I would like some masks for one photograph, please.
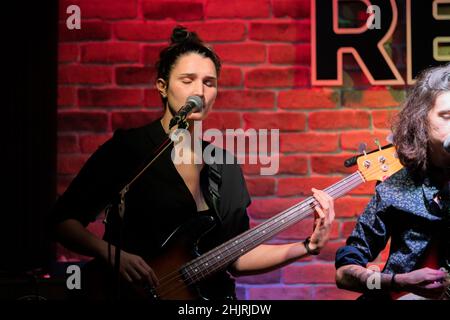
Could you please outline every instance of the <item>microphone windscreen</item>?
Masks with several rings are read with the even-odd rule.
[[[443,145],[443,147],[446,152],[450,153],[450,135],[444,140]]]
[[[203,99],[198,96],[189,96],[186,101],[186,104],[193,104],[198,111],[201,111],[203,108]]]

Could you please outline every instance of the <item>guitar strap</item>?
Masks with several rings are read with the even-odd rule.
[[[208,165],[208,191],[211,198],[211,203],[214,209],[215,215],[218,219],[218,222],[221,222],[220,215],[220,203],[221,197],[219,192],[222,181],[222,167],[215,163]]]

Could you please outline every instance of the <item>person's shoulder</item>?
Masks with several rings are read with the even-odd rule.
[[[377,186],[377,192],[384,192],[388,191],[397,190],[405,191],[417,188],[417,186],[408,170],[406,168],[402,168],[402,169],[392,175],[385,180]]]
[[[156,142],[152,140],[159,140],[158,136],[161,136],[161,133],[158,127],[159,123],[156,119],[155,121],[143,126],[130,128],[119,128],[115,130],[110,142],[116,146],[128,148],[135,150],[143,149],[147,150],[149,144],[155,144]]]

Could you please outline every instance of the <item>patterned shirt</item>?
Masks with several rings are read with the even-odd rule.
[[[422,184],[415,184],[405,168],[398,172],[376,187],[376,193],[370,201],[362,215],[358,218],[357,223],[345,246],[338,249],[335,263],[336,269],[345,265],[355,264],[366,267],[368,262],[373,261],[385,247],[390,237],[391,240],[390,253],[383,271],[385,273],[405,273],[416,269],[423,261],[432,241],[437,244],[438,251],[441,255],[447,250],[442,250],[444,235],[448,234],[447,223],[443,223],[448,211],[443,205],[443,200],[440,205],[434,200],[439,194],[438,188],[426,178]],[[442,257],[436,257],[441,261]]]

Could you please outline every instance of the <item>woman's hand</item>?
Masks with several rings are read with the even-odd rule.
[[[315,212],[314,227],[313,232],[310,238],[309,248],[313,251],[320,251],[324,247],[327,242],[329,238],[329,234],[331,230],[332,223],[335,217],[334,206],[334,199],[325,192],[321,190],[318,190],[312,187],[313,197],[320,203],[315,208],[316,214]]]

